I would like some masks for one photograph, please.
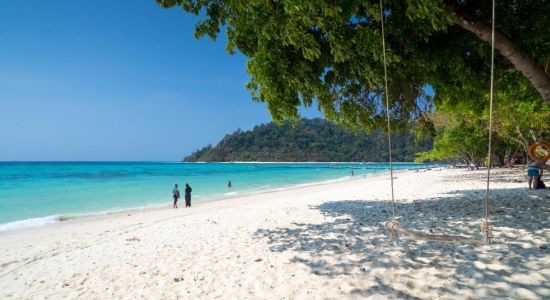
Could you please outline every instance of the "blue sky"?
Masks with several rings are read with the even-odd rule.
[[[179,160],[192,151],[209,143],[214,144],[226,134],[238,128],[250,129],[271,119],[264,103],[254,103],[244,85],[248,79],[246,72],[246,58],[241,55],[231,56],[224,51],[225,35],[214,42],[206,38],[194,40],[194,26],[198,18],[183,12],[178,8],[166,10],[157,6],[154,0],[112,1],[103,0],[85,1],[66,0],[46,1],[0,1],[0,160]],[[313,107],[303,112],[306,117],[320,116]]]

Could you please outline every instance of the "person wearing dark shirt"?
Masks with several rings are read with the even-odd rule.
[[[191,196],[192,188],[186,183],[185,193],[185,197],[186,207],[191,207]]]

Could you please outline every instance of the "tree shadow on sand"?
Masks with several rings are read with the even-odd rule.
[[[550,294],[550,276],[547,244],[550,237],[550,193],[546,191],[531,191],[524,189],[493,189],[491,193],[490,212],[490,221],[494,228],[494,245],[488,246],[400,240],[391,241],[382,225],[391,218],[391,208],[388,202],[376,199],[368,200],[346,200],[330,201],[310,208],[320,212],[325,217],[325,222],[315,224],[293,223],[289,228],[259,229],[255,237],[265,239],[273,252],[289,251],[295,254],[291,262],[308,266],[315,275],[331,277],[351,276],[352,286],[348,294],[358,296],[381,295],[385,297],[416,298],[421,296],[453,298],[507,298],[547,298]],[[402,226],[423,234],[440,234],[474,236],[480,236],[479,226],[482,221],[484,190],[458,190],[441,197],[396,204]]]

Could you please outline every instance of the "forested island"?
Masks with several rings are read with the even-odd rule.
[[[209,145],[184,158],[185,162],[217,162],[240,161],[267,161],[324,162],[331,161],[362,162],[366,161],[377,162],[388,162],[387,136],[383,130],[376,130],[369,134],[362,133],[357,134],[347,131],[340,126],[322,119],[303,119],[294,123],[286,122],[280,126],[272,122],[256,126],[253,130],[247,131],[238,130],[226,136],[215,146]],[[417,143],[411,133],[399,133],[392,136],[394,161],[413,161],[416,153],[429,150],[432,146],[432,140],[428,139]]]

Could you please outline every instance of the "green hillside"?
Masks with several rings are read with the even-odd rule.
[[[187,162],[268,161],[286,161],[307,162],[330,161],[354,161],[361,162],[365,161],[380,162],[388,161],[387,141],[385,132],[378,130],[369,135],[351,133],[339,126],[322,119],[303,119],[292,126],[290,122],[280,125],[274,123],[262,124],[249,131],[238,130],[226,136],[215,146],[210,145],[194,152],[183,160]],[[411,134],[394,134],[393,139],[393,155],[394,161],[413,161],[415,153],[431,149],[432,141],[428,140],[416,144]]]

